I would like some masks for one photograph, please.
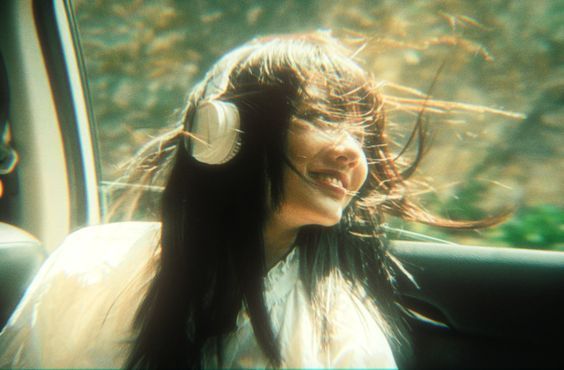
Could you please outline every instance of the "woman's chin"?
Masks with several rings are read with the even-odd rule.
[[[314,223],[315,224],[322,226],[329,227],[334,226],[340,222],[342,218],[343,213],[343,209],[339,207],[340,208],[336,209],[327,210],[319,215],[317,219]]]

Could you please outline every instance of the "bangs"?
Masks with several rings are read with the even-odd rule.
[[[276,36],[254,40],[247,47],[257,46],[233,72],[235,76],[240,71],[252,71],[261,86],[270,86],[288,83],[287,76],[290,76],[295,92],[291,103],[291,118],[311,124],[323,130],[341,130],[349,132],[356,137],[362,136],[365,143],[371,145],[381,137],[385,119],[383,111],[383,102],[375,82],[352,58],[355,53],[325,32],[319,32],[300,35],[294,35],[290,38],[283,36]],[[367,140],[370,136],[374,140]]]

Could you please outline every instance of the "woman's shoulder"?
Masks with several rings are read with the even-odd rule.
[[[154,222],[120,222],[86,227],[78,230],[68,236],[50,258],[55,260],[70,272],[83,272],[88,271],[96,265],[104,264],[112,267],[124,262],[124,258],[133,252],[148,253],[157,249],[160,236],[160,223]]]
[[[160,234],[160,223],[148,222],[123,222],[91,226],[80,229],[67,236],[63,242],[49,257],[42,266],[28,289],[22,302],[38,291],[42,291],[46,289],[52,290],[56,287],[68,285],[92,289],[111,280],[117,284],[128,276],[140,269],[152,265],[151,261],[158,259]]]
[[[158,258],[160,234],[160,223],[152,222],[120,222],[86,227],[78,230],[67,236],[61,245],[49,257],[40,270],[30,288],[55,280],[60,284],[69,283],[78,283],[92,289],[95,285],[113,281],[117,283],[154,258]]]
[[[158,241],[160,234],[161,224],[157,222],[118,222],[85,227],[74,232],[67,236],[59,248],[52,254],[59,257],[63,255],[69,256],[74,255],[81,255],[84,257],[75,262],[81,266],[89,261],[85,257],[85,253],[90,256],[113,260],[118,259],[130,250],[134,246],[141,248],[155,246]]]

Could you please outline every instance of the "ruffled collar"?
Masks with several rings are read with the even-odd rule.
[[[263,279],[266,309],[270,311],[276,304],[283,302],[292,289],[295,287],[298,279],[299,263],[299,254],[295,246],[283,259],[279,261],[271,268]],[[244,304],[237,317],[237,327],[240,327],[249,320],[248,313]]]
[[[265,296],[267,308],[271,308],[272,305],[284,299],[286,296],[295,285],[298,278],[299,262],[299,257],[298,248],[294,247],[286,256],[275,264],[268,272],[264,279]]]

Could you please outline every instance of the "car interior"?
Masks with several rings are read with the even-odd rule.
[[[66,59],[59,34],[60,25],[56,25],[54,3],[16,2],[1,3],[0,67],[0,80],[2,84],[0,126],[2,133],[2,147],[17,154],[17,163],[9,173],[2,173],[0,177],[3,184],[3,195],[0,199],[0,219],[2,232],[0,233],[1,299],[0,315],[2,327],[12,311],[43,260],[63,239],[72,230],[78,227],[99,222],[99,209],[94,177],[95,173],[89,130],[84,128],[86,111],[77,113],[77,107],[85,105],[84,96],[78,98],[82,92],[76,92],[77,84],[67,77],[72,59]],[[41,9],[46,6],[50,8],[48,13]],[[82,104],[76,102],[82,98]]]
[[[94,121],[84,66],[73,13],[69,1],[5,0],[0,2],[0,132],[4,151],[17,153],[17,163],[11,170],[0,173],[4,193],[0,199],[0,327],[4,326],[41,264],[69,233],[81,227],[100,223],[103,208],[99,193],[99,166],[96,162],[96,137],[92,126]],[[399,368],[563,368],[564,364],[559,336],[564,328],[564,253],[552,251],[464,246],[427,241],[393,241],[392,253],[413,276],[415,283],[404,277],[399,280],[400,299],[407,308],[406,318],[411,328],[412,352],[395,348]],[[2,158],[2,167],[9,160]]]

